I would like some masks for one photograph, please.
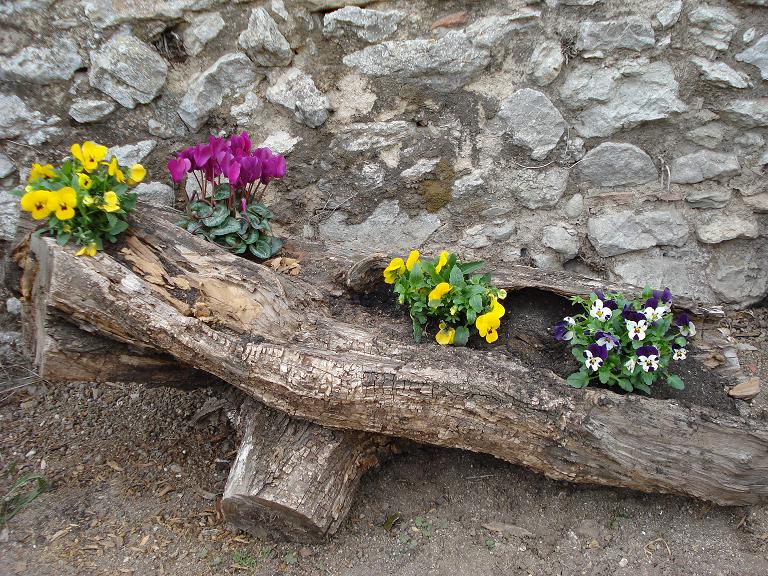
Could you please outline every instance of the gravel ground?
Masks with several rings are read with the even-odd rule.
[[[2,359],[5,392],[0,392],[0,489],[4,494],[18,476],[35,470],[45,476],[50,488],[11,520],[0,538],[0,574],[62,576],[108,574],[199,576],[214,574],[401,575],[449,574],[732,575],[768,575],[768,506],[723,508],[689,499],[554,482],[487,456],[410,444],[393,461],[366,476],[349,519],[329,543],[313,546],[258,540],[225,524],[216,510],[216,494],[221,493],[236,447],[237,437],[221,410],[195,422],[193,416],[211,399],[221,396],[221,389],[181,390],[122,385],[36,383],[33,387],[12,388],[29,375],[22,360]],[[745,351],[741,360],[747,372],[766,378],[768,363],[765,309],[755,315],[741,315],[730,323],[734,330],[751,330],[753,350]],[[8,316],[1,316],[0,325],[14,329]],[[399,516],[390,531],[383,524]]]

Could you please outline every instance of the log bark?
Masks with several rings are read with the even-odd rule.
[[[328,429],[313,423],[298,420],[249,400],[241,405],[238,427],[243,431],[237,457],[231,468],[222,503],[222,509],[228,521],[238,528],[256,535],[290,539],[295,541],[316,542],[334,534],[348,514],[361,479],[367,471],[389,457],[392,443],[389,437],[362,432]],[[44,298],[37,298],[35,306],[25,306],[25,336],[39,375],[49,381],[125,382],[186,388],[222,384],[221,380],[207,373],[181,365],[173,357],[112,340],[77,328],[43,305]]]
[[[530,368],[510,358],[487,351],[412,344],[391,339],[366,317],[350,322],[332,317],[328,307],[327,274],[307,274],[305,279],[288,278],[197,239],[167,222],[167,216],[144,208],[136,213],[125,246],[116,253],[81,259],[47,239],[32,237],[27,261],[37,261],[38,273],[24,281],[28,287],[48,283],[47,302],[79,323],[93,327],[116,338],[162,349],[184,363],[212,374],[236,386],[270,407],[326,426],[381,433],[429,443],[488,453],[557,479],[688,495],[723,504],[745,505],[768,501],[768,423],[695,406],[596,389],[573,390],[549,370]],[[575,275],[560,274],[561,291],[584,293],[592,289]],[[519,285],[510,278],[500,286],[511,289]]]
[[[362,476],[389,455],[390,440],[386,437],[369,433],[334,430],[296,419],[254,403],[248,403],[244,412],[245,430],[238,454],[230,472],[222,501],[222,510],[226,519],[238,527],[261,537],[286,536],[295,541],[316,542],[335,533],[347,516]]]

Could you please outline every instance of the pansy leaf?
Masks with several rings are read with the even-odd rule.
[[[584,353],[583,349],[576,347],[575,347],[571,349],[572,356],[573,355],[578,361],[583,362],[584,360]]]
[[[611,375],[611,371],[610,368],[604,368],[606,367],[602,368],[598,371],[598,377],[599,381],[603,384],[607,384],[610,379]]]
[[[454,286],[464,286],[464,275],[459,265],[455,265],[450,271],[449,280],[450,284]]]
[[[667,383],[671,388],[679,390],[684,390],[684,384],[682,380],[679,376],[670,373],[667,377]]]
[[[58,236],[56,241],[59,246],[63,246],[67,244],[71,237],[71,234],[67,233],[63,233]]]
[[[485,263],[482,261],[473,261],[471,262],[463,263],[459,265],[462,272],[466,275],[468,275],[482,267]]]
[[[457,326],[455,330],[455,334],[453,342],[454,346],[466,346],[469,336],[469,329],[465,326]]]
[[[628,379],[622,378],[618,378],[617,380],[617,384],[624,390],[628,392],[632,392],[634,388],[632,384]]]
[[[416,343],[420,343],[423,331],[423,324],[414,316],[412,316],[413,337]]]
[[[213,210],[213,212],[210,216],[203,218],[203,224],[212,228],[220,226],[229,217],[229,208],[224,204],[217,204]],[[239,224],[232,217],[232,221],[238,226],[233,231],[239,230]]]
[[[675,337],[675,342],[678,346],[682,347],[686,346],[687,342],[686,338],[680,336],[676,338]]]
[[[482,297],[480,294],[475,294],[470,297],[469,302],[470,307],[477,312],[482,312],[483,308]]]
[[[653,372],[642,372],[641,371],[640,376],[643,382],[644,383],[649,386],[654,382],[655,376]]]
[[[645,384],[641,382],[636,381],[634,384],[634,389],[640,390],[646,394],[650,395],[651,393],[651,388]]]
[[[583,371],[579,371],[571,374],[567,377],[566,382],[569,385],[575,388],[583,388],[587,386],[589,381],[589,377],[587,373]]]
[[[220,223],[220,225],[210,230],[210,234],[212,237],[221,236],[235,232],[237,232],[240,230],[240,226],[237,220],[231,216],[227,217],[225,215],[225,219]]]
[[[128,222],[124,220],[118,220],[109,228],[109,234],[116,236],[120,234],[126,230],[129,226]]]

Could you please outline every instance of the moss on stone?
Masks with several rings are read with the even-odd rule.
[[[435,169],[433,178],[423,181],[419,186],[419,192],[423,199],[426,210],[431,213],[436,212],[449,203],[452,199],[452,189],[455,179],[455,172],[451,164],[444,160],[439,162]]]

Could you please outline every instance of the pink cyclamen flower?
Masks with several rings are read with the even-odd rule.
[[[167,166],[172,179],[176,184],[182,181],[191,168],[191,161],[187,158],[179,157],[177,158],[173,158],[168,161]]]

